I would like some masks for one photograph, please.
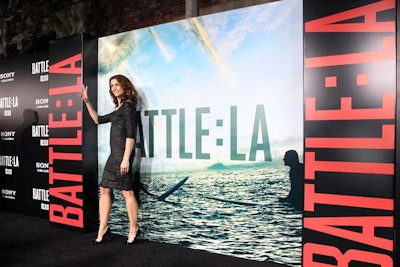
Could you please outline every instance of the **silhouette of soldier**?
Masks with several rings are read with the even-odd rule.
[[[290,168],[289,174],[290,182],[290,187],[291,185],[290,191],[287,197],[279,199],[282,202],[287,202],[294,206],[296,209],[303,210],[304,186],[304,166],[301,162],[300,164],[298,154],[295,150],[288,150],[285,154],[284,158],[283,158],[285,166],[289,166]]]

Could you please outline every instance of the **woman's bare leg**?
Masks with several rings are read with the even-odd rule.
[[[133,242],[137,232],[138,228],[138,204],[136,198],[135,198],[133,190],[123,190],[122,193],[125,199],[127,212],[128,213],[129,223],[129,233],[127,242],[131,243],[132,242]]]
[[[111,189],[107,188],[100,187],[99,211],[99,217],[100,223],[97,236],[96,241],[102,241],[103,236],[106,232],[108,228],[108,222],[111,209],[112,202],[111,199]]]

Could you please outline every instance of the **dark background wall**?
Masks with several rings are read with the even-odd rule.
[[[48,41],[79,33],[86,33],[95,37],[100,37],[154,25],[170,22],[194,16],[203,15],[270,2],[276,0],[29,0],[2,0],[0,4],[0,60],[48,50]]]

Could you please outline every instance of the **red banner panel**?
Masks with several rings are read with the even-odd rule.
[[[50,197],[49,212],[49,219],[51,224],[90,231],[96,229],[97,217],[97,171],[85,171],[85,169],[97,165],[96,150],[92,143],[84,144],[84,119],[81,100],[77,93],[81,90],[84,74],[83,65],[85,40],[84,35],[76,35],[51,42],[49,48],[49,111],[48,117],[49,131],[49,193]],[[91,146],[92,152],[92,158],[84,158],[85,145]],[[96,63],[97,50],[91,55]],[[89,132],[93,132],[90,125],[88,125]],[[89,45],[93,47],[93,42],[88,41]],[[96,132],[93,138],[96,142]],[[87,61],[91,59],[86,57]]]
[[[396,19],[395,10],[396,4],[395,0],[375,1],[322,1],[306,0],[304,4],[304,99],[305,186],[303,233],[303,266],[395,266],[394,237],[395,160],[396,70]]]

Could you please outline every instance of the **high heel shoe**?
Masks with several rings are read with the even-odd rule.
[[[108,227],[106,232],[103,235],[101,240],[99,241],[98,242],[95,238],[91,243],[93,245],[97,245],[102,244],[106,242],[109,242],[111,238],[111,232],[110,227]]]
[[[140,240],[140,235],[141,233],[139,229],[138,229],[133,240],[134,241],[129,242],[127,238],[126,242],[124,242],[124,244],[131,245],[138,243],[139,243],[141,239]]]

